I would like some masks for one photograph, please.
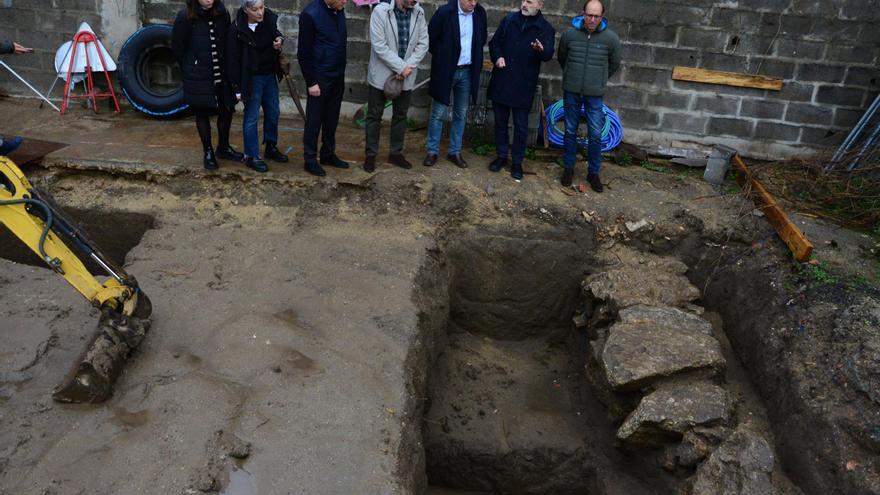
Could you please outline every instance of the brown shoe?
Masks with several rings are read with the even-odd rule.
[[[423,161],[423,165],[427,167],[430,167],[436,164],[438,158],[438,154],[428,153]]]
[[[407,160],[403,154],[389,154],[388,162],[404,169],[412,169],[412,164]]]
[[[376,160],[374,156],[366,156],[363,165],[363,167],[366,172],[371,173],[375,171]]]
[[[460,154],[448,154],[446,158],[460,168],[467,168],[468,166],[466,162]]]

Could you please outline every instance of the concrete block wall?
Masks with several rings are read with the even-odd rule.
[[[606,0],[607,18],[623,42],[623,67],[612,80],[605,100],[622,118],[627,141],[640,144],[676,145],[685,142],[728,144],[751,156],[779,157],[831,148],[840,143],[880,90],[880,10],[873,0]],[[51,53],[72,34],[80,20],[88,20],[116,48],[137,27],[110,29],[121,21],[145,24],[170,22],[183,0],[3,0],[0,4],[0,36],[17,37],[45,51],[32,59],[14,58],[30,75],[52,82]],[[369,49],[367,34],[370,9],[347,4],[349,37],[346,100],[350,109],[366,100],[365,80]],[[777,77],[784,81],[781,92],[677,81],[670,79],[675,65]],[[289,37],[284,50],[295,60],[298,13],[309,0],[267,0],[267,5],[281,15],[281,29]],[[582,10],[583,0],[546,0],[544,14],[560,33],[569,26],[571,17]],[[561,97],[561,69],[555,60],[544,65],[541,82],[547,104]],[[519,7],[518,0],[481,0],[489,15],[490,35],[506,12]],[[413,117],[423,116],[430,102],[425,90],[415,93]],[[0,92],[23,94],[27,91],[0,73]],[[422,0],[429,17],[444,0]],[[420,79],[428,76],[428,59],[420,67]],[[228,0],[228,8],[238,8],[238,0]]]

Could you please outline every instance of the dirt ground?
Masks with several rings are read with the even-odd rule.
[[[793,269],[774,233],[738,194],[720,194],[694,176],[605,164],[606,193],[564,191],[558,184],[559,167],[547,159],[526,162],[527,175],[521,183],[485,169],[492,158],[463,153],[471,167],[461,170],[442,160],[433,168],[422,167],[424,132],[408,135],[407,155],[417,166],[405,171],[381,162],[375,175],[362,171],[363,132],[350,123],[341,124],[338,155],[353,162],[352,170],[329,169],[327,178],[314,178],[302,170],[300,120],[283,119],[280,149],[291,147],[291,164],[270,164],[270,173],[258,175],[241,165],[222,161],[219,172],[204,172],[192,120],[154,120],[132,112],[94,114],[78,107],[63,117],[27,99],[0,99],[0,127],[0,135],[16,134],[69,145],[24,168],[33,183],[49,190],[62,206],[103,213],[102,238],[128,234],[127,213],[148,215],[155,220],[123,262],[153,301],[152,330],[117,383],[114,397],[103,405],[83,406],[54,404],[49,396],[95,327],[98,315],[58,276],[43,268],[0,259],[0,494],[158,493],[365,494],[422,493],[427,489],[422,427],[430,369],[438,352],[437,326],[445,328],[450,306],[444,252],[468,227],[526,233],[536,225],[593,231],[600,248],[622,243],[669,254],[688,247],[693,260],[736,266],[739,260],[725,257],[735,249],[750,248],[751,263],[788,274]],[[875,240],[792,212],[794,221],[816,245],[816,256],[842,285],[857,280],[865,292],[880,281],[877,259],[870,256]],[[523,291],[545,290],[527,257],[505,268],[524,273]],[[624,223],[642,220],[648,225],[631,234]],[[235,120],[231,142],[241,144],[240,124]],[[571,273],[585,274],[590,267],[570,266]],[[459,348],[475,347],[458,337]],[[464,408],[480,409],[474,398]],[[813,318],[825,322],[828,312]]]

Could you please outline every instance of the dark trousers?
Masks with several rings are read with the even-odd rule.
[[[366,122],[366,147],[365,154],[369,157],[375,157],[378,153],[381,129],[382,117],[385,107],[386,98],[383,91],[368,85],[368,94]],[[412,91],[402,91],[400,95],[393,101],[392,106],[393,111],[392,116],[390,134],[390,154],[402,154],[407,126],[406,119],[411,100]]]
[[[512,163],[517,165],[522,163],[525,155],[526,141],[528,126],[529,109],[514,108],[492,101],[495,118],[495,129],[494,127],[496,151],[498,157],[506,159],[508,155],[508,149],[510,141],[508,126],[511,111],[513,114],[513,124],[514,130],[513,143],[511,152],[512,156]]]
[[[344,79],[340,78],[332,81],[323,81],[318,83],[321,93],[319,97],[308,96],[307,101],[305,126],[303,140],[303,149],[305,161],[315,161],[318,155],[317,147],[319,133],[321,137],[321,147],[320,154],[321,158],[329,158],[334,156],[336,147],[335,136],[339,118],[344,91]]]

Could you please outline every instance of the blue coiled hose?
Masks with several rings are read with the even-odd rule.
[[[548,132],[548,139],[552,145],[561,147],[564,146],[564,109],[563,100],[558,100],[545,110]],[[622,140],[623,134],[623,130],[622,125],[617,114],[607,106],[603,105],[603,113],[605,116],[605,120],[602,131],[602,151],[608,151],[618,146]],[[588,145],[588,136],[579,136],[577,142],[580,147],[586,148]],[[586,119],[587,115],[586,107],[581,107],[581,117]],[[562,129],[557,126],[562,120]]]

